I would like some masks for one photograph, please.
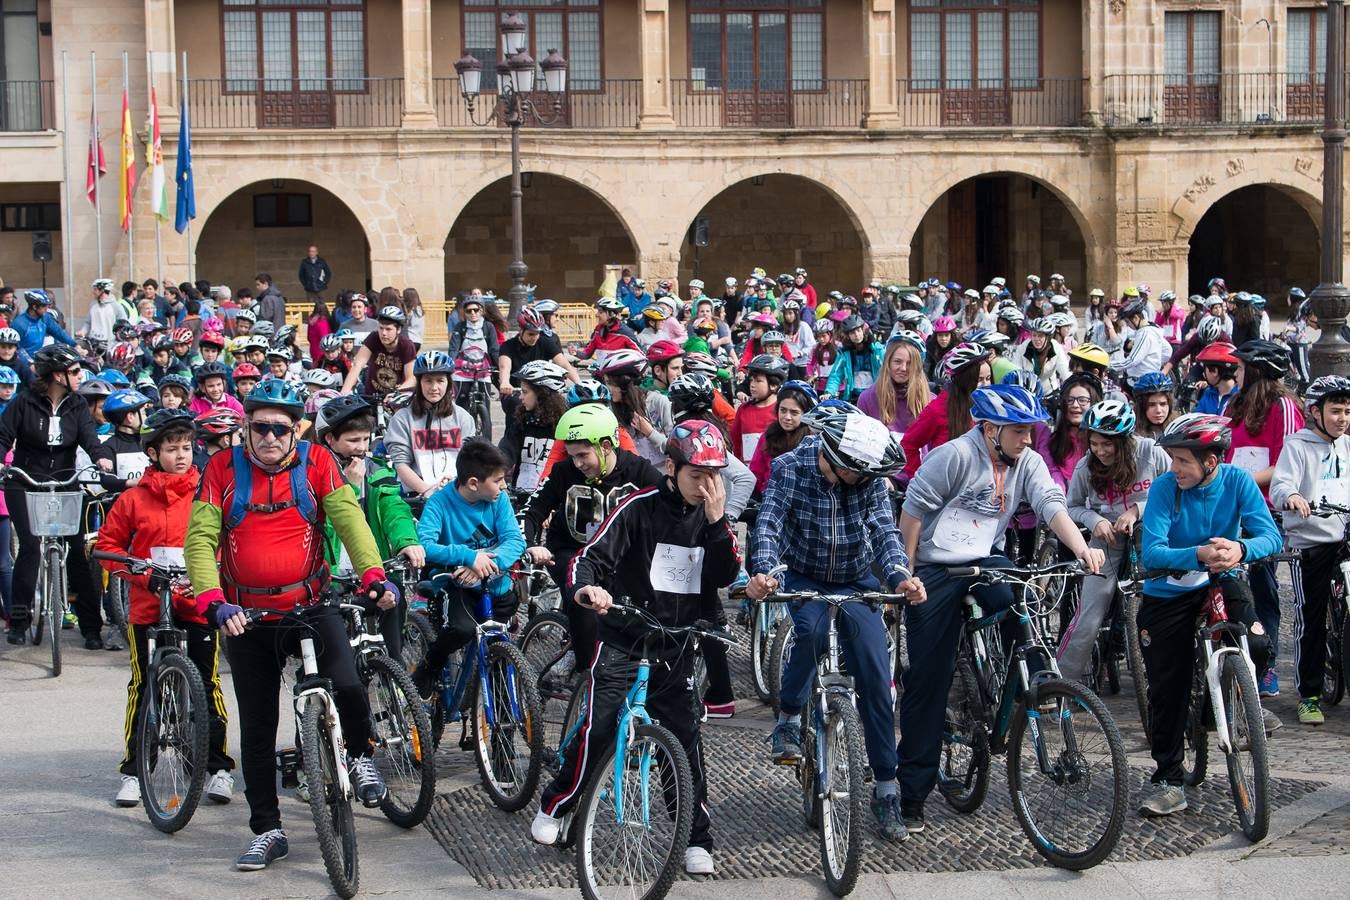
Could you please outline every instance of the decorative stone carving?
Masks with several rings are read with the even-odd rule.
[[[1109,9],[1113,15],[1120,15],[1123,11],[1125,7],[1125,3],[1124,0],[1110,0],[1109,5]]]
[[[1217,183],[1213,175],[1205,174],[1196,178],[1192,185],[1182,194],[1187,201],[1194,203],[1199,196],[1208,191],[1208,189]]]
[[[1245,170],[1245,160],[1240,157],[1235,157],[1228,160],[1225,167],[1229,177],[1236,176]]]

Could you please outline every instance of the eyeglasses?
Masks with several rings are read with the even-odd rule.
[[[477,313],[482,313],[482,308],[478,306],[469,306],[464,308],[464,314]]]
[[[77,365],[70,368],[65,371],[68,376],[76,376],[82,374],[83,368]]]
[[[269,423],[251,422],[250,427],[254,435],[260,438],[270,436],[274,439],[279,439],[293,430],[293,425],[286,423]]]
[[[1091,398],[1088,396],[1075,396],[1073,397],[1066,397],[1064,402],[1066,406],[1091,406]]]

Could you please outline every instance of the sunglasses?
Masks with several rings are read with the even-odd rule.
[[[273,439],[279,439],[293,430],[293,425],[286,423],[264,423],[252,422],[250,427],[254,435],[260,438],[266,437],[270,435]]]

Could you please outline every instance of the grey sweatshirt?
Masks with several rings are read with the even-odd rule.
[[[439,419],[414,415],[410,406],[398,411],[388,423],[384,437],[386,452],[393,465],[408,465],[425,481],[437,480],[447,475],[454,477],[456,459],[463,442],[476,435],[476,425],[467,411],[456,405],[450,415]]]
[[[726,493],[726,513],[729,519],[736,520],[743,513],[751,498],[755,484],[755,478],[746,465],[733,455],[729,453],[727,457],[728,465],[721,471]]]
[[[1344,435],[1332,443],[1308,425],[1286,438],[1269,487],[1269,501],[1274,508],[1284,510],[1290,497],[1297,493],[1312,505],[1324,499],[1344,505],[1350,502],[1344,495],[1338,499],[1328,481],[1340,478],[1350,479],[1350,436]],[[1290,548],[1301,549],[1314,545],[1338,542],[1344,536],[1345,520],[1343,516],[1313,516],[1306,518],[1285,510],[1283,526]]]
[[[992,461],[978,426],[962,436],[935,449],[926,457],[908,488],[902,511],[922,522],[917,564],[965,565],[976,560],[978,556],[944,549],[935,545],[934,537],[942,520],[952,511],[997,519],[993,549],[1001,551],[1005,531],[1018,506],[1025,501],[1030,505],[1041,521],[1046,522],[1065,509],[1065,496],[1053,480],[1043,458],[1031,451],[1024,452],[1011,470]],[[1002,497],[995,490],[995,465],[1001,476]]]
[[[1075,523],[1091,532],[1103,519],[1113,522],[1127,510],[1128,505],[1144,506],[1153,479],[1170,469],[1170,459],[1164,450],[1151,438],[1135,436],[1135,480],[1124,492],[1110,491],[1108,496],[1102,497],[1092,488],[1088,467],[1091,450],[1080,459],[1071,476],[1068,494],[1068,513]]]

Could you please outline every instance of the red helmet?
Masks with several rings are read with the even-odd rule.
[[[128,343],[119,343],[112,348],[110,355],[110,361],[111,365],[119,369],[131,366],[135,363],[138,353],[135,347]]]
[[[232,434],[241,428],[243,419],[240,413],[228,407],[218,407],[199,414],[195,420],[196,426],[200,434],[214,437],[222,437]]]
[[[193,331],[189,328],[177,328],[173,333],[172,338],[173,343],[178,344],[189,344],[193,341],[194,337]]]
[[[682,349],[675,343],[669,340],[658,340],[649,347],[646,353],[646,360],[652,364],[664,364],[683,355]]]
[[[201,337],[199,342],[200,346],[213,346],[223,350],[227,341],[222,334],[218,332],[205,332]]]
[[[521,331],[530,331],[537,332],[542,331],[544,323],[541,314],[535,309],[528,307],[523,307],[520,311],[517,317],[517,325]]]
[[[719,429],[704,420],[690,419],[676,425],[672,430],[665,447],[666,454],[677,466],[686,464],[699,467],[714,468],[723,468],[727,466],[727,450],[725,442]]]
[[[232,373],[233,379],[237,381],[242,378],[262,379],[261,373],[257,366],[250,363],[244,362],[235,366]]]
[[[1233,344],[1221,341],[1214,341],[1198,352],[1196,360],[1202,363],[1208,362],[1213,363],[1235,365],[1240,361],[1235,354],[1236,349]]]
[[[1213,451],[1222,454],[1227,451],[1231,443],[1231,420],[1223,416],[1198,413],[1190,413],[1178,417],[1168,424],[1158,443],[1164,448],[1182,448],[1192,450]]]

